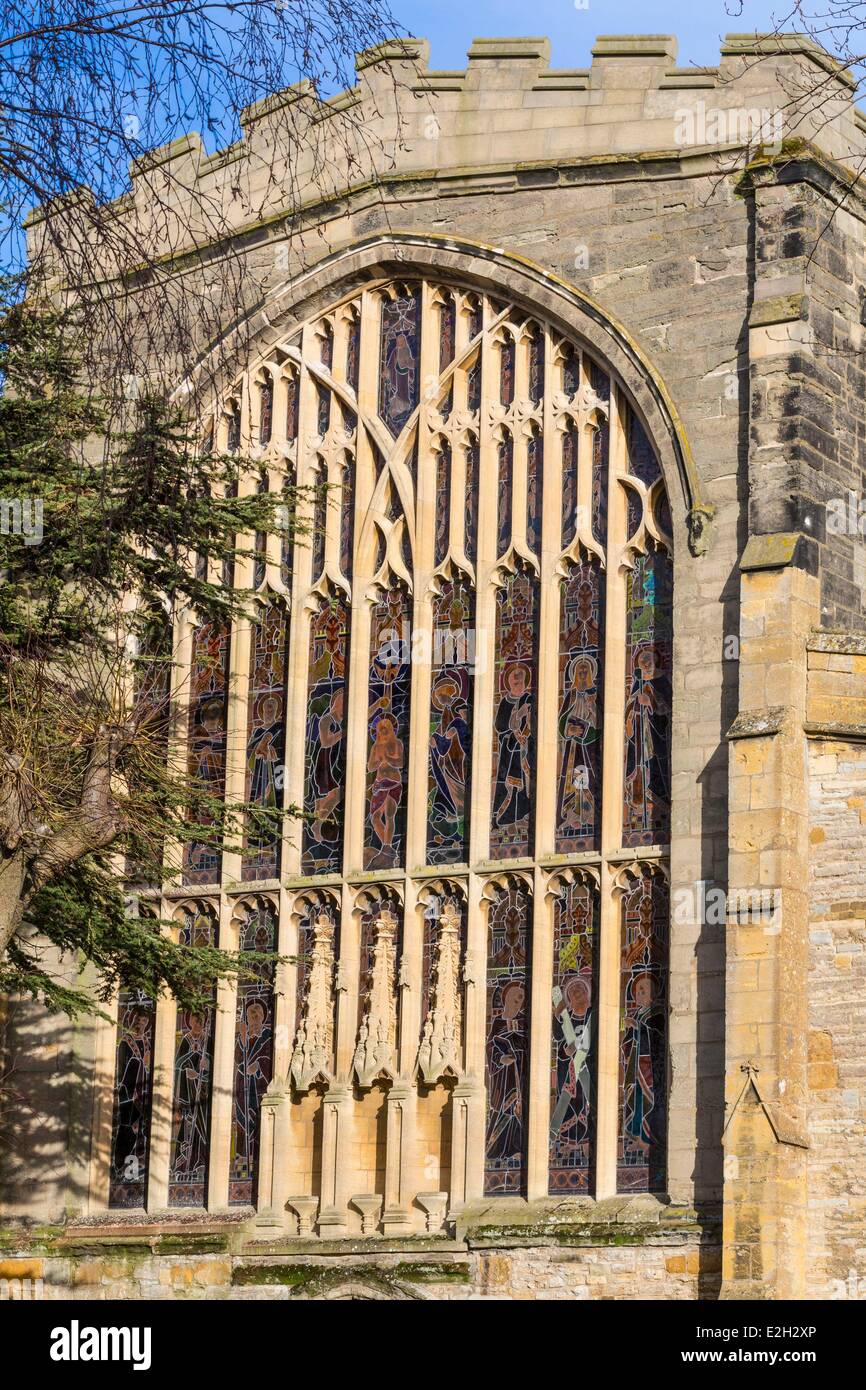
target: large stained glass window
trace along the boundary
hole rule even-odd
[[[427,858],[432,865],[465,861],[467,857],[467,823],[471,745],[471,660],[474,637],[472,622],[472,594],[465,580],[460,577],[443,583],[434,603],[427,823]]]
[[[272,969],[268,962],[256,960],[238,980],[235,1035],[233,1103],[229,1179],[229,1205],[252,1205],[255,1199],[260,1135],[261,1101],[272,1077],[274,1020],[274,1003]],[[267,956],[275,951],[277,913],[272,903],[264,901],[243,909],[239,931],[240,954]]]
[[[597,897],[594,885],[588,879],[564,884],[554,899],[552,1018],[550,1116],[549,1190],[552,1195],[588,1192],[591,1178],[595,1052],[595,1009],[597,925]]]
[[[409,706],[411,678],[411,611],[408,595],[400,588],[383,595],[372,610],[369,682],[367,769],[367,798],[364,834],[364,869],[388,869],[399,867],[403,861],[408,770]]]
[[[204,1207],[206,1203],[210,1133],[210,1119],[213,1082],[214,1031],[216,1008],[214,997],[199,1008],[178,1007],[176,1024],[168,1195],[170,1207]],[[194,947],[213,946],[217,944],[216,920],[212,908],[189,908],[184,914],[179,931],[179,944]]]
[[[273,878],[279,875],[284,775],[288,624],[285,606],[279,600],[272,600],[253,627],[248,709],[246,799],[252,808],[248,820],[241,877],[246,881]]]
[[[504,888],[489,906],[488,927],[486,1043],[485,1050],[485,1080],[487,1092],[487,1111],[484,1195],[523,1195],[525,1188],[527,1124],[529,1027],[529,966],[531,897],[522,884]]]
[[[229,644],[229,629],[208,623],[198,628],[193,635],[190,683],[189,744],[189,772],[199,801],[194,812],[196,824],[202,827],[202,839],[185,844],[184,851],[184,883],[191,885],[217,884],[220,878],[221,862],[219,804],[222,800],[225,786]]]
[[[630,877],[622,899],[620,1004],[618,1187],[620,1191],[664,1191],[666,1177],[667,1093],[667,1053],[669,893],[662,874],[647,871]]]
[[[113,1208],[139,1208],[145,1206],[148,1168],[150,1114],[152,1097],[155,1021],[156,1011],[154,1001],[140,990],[124,989],[119,993],[114,1108],[112,1128],[109,1206]]]
[[[346,695],[349,627],[348,611],[342,600],[336,599],[316,613],[311,621],[305,759],[305,788],[302,868],[307,873],[338,871],[341,865],[345,761],[345,699]]]
[[[191,669],[179,671],[178,708],[189,707],[189,767],[202,789],[180,879],[192,889],[185,929],[188,941],[216,941],[216,921],[240,923],[242,955],[261,949],[265,965],[238,980],[237,1011],[214,1054],[214,999],[178,1012],[168,1142],[150,1149],[152,1058],[159,1011],[172,1005],[124,992],[120,1001],[109,1203],[137,1208],[162,1187],[168,1147],[170,1205],[203,1208],[223,1193],[235,1207],[257,1203],[263,1097],[272,1074],[277,903],[264,902],[276,881],[288,939],[297,923],[296,983],[281,1001],[290,1031],[287,1119],[291,1192],[330,1204],[336,1190],[390,1200],[383,1174],[399,1171],[410,1228],[422,1235],[425,1221],[414,1196],[448,1188],[455,1205],[482,1189],[490,1199],[545,1193],[563,1197],[664,1189],[667,1145],[668,868],[671,815],[673,529],[683,499],[668,498],[654,441],[630,394],[593,346],[532,307],[412,271],[406,281],[365,279],[274,343],[214,409],[213,441],[233,447],[240,494],[248,495],[260,477],[296,496],[306,534],[281,536],[278,578],[256,536],[253,578],[249,644],[207,624],[193,632]],[[242,853],[234,836],[223,874],[220,804],[225,792],[244,812]],[[417,1044],[417,1093],[403,1109],[384,1100]],[[331,1087],[346,1086],[345,1101],[352,1144],[332,1144]],[[530,962],[535,941],[537,1004],[530,1036]],[[383,1220],[348,1212],[351,1237]],[[181,618],[171,649],[186,652],[191,634]],[[338,1149],[343,1170],[336,1185],[324,1171]],[[621,971],[598,971],[620,951]],[[175,881],[161,910],[177,908]],[[294,818],[281,835],[284,803]]]
[[[497,595],[496,624],[495,688],[493,718],[493,774],[491,828],[491,857],[495,859],[527,856],[530,852],[532,828],[534,743],[537,584],[526,570],[508,575]]]

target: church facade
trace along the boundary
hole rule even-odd
[[[587,70],[552,70],[543,39],[476,40],[464,72],[430,71],[424,42],[399,43],[359,56],[357,88],[330,103],[335,123],[349,102],[376,134],[363,163],[334,156],[338,194],[301,166],[302,210],[287,224],[276,189],[255,196],[274,112],[294,91],[252,110],[233,155],[206,156],[193,136],[160,152],[203,202],[238,181],[236,247],[259,281],[240,359],[200,409],[212,445],[254,460],[244,490],[305,486],[313,499],[309,535],[261,535],[224,581],[256,590],[255,614],[222,630],[176,615],[174,751],[230,799],[304,809],[278,836],[251,824],[241,848],[190,846],[159,888],[138,885],[134,910],[172,923],[181,941],[276,954],[279,964],[219,989],[204,1016],[122,991],[114,1020],[70,1027],[10,1000],[3,1025],[6,1059],[27,1098],[3,1167],[4,1274],[84,1297],[728,1299],[861,1298],[866,1287],[866,555],[864,551],[866,206],[858,181],[866,135],[846,74],[806,40],[728,36],[714,69],[677,68],[675,41],[665,36],[599,38]],[[135,187],[117,215],[139,216]]]

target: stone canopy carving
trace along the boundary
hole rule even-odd
[[[369,973],[363,1007],[363,1013],[353,1060],[352,1068],[360,1086],[369,1087],[378,1079],[396,1077],[397,1011],[396,980],[396,944],[397,922],[391,910],[384,910],[375,921],[372,967]]]
[[[303,1015],[298,1028],[290,1066],[291,1081],[298,1091],[305,1091],[318,1082],[328,1083],[332,1080],[333,1036],[334,940],[334,924],[326,912],[320,912],[315,922],[307,989]]]
[[[449,900],[441,912],[436,948],[431,1004],[424,1022],[417,1063],[418,1073],[425,1083],[434,1084],[445,1076],[459,1077],[461,1062],[460,918],[458,906]]]

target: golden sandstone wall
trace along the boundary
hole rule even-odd
[[[538,307],[595,345],[640,405],[658,450],[673,510],[675,569],[671,986],[668,1193],[659,1198],[477,1204],[455,1214],[437,1238],[363,1237],[354,1214],[351,1238],[335,1243],[301,1234],[293,1215],[276,1238],[216,1211],[179,1223],[163,1211],[124,1223],[92,1201],[92,1073],[105,1039],[48,1025],[28,1006],[11,1007],[5,1042],[29,1101],[14,1117],[5,1175],[4,1278],[34,1278],[90,1296],[694,1298],[863,1297],[864,1066],[861,980],[866,892],[861,891],[866,721],[863,536],[857,525],[828,525],[840,498],[861,495],[866,381],[861,365],[866,204],[848,174],[866,151],[866,119],[850,105],[850,82],[818,51],[794,37],[765,47],[732,35],[713,70],[678,69],[670,37],[600,38],[588,70],[551,71],[543,39],[477,40],[464,73],[428,73],[423,43],[363,56],[352,104],[369,102],[369,125],[383,137],[351,167],[338,141],[327,174],[294,164],[305,207],[289,227],[270,178],[269,111],[302,95],[285,93],[252,114],[237,148],[207,156],[195,136],[154,156],[182,173],[189,193],[153,236],[176,254],[207,233],[202,197],[223,199],[256,287],[246,326],[261,350],[345,287],[381,273],[450,273]],[[356,1131],[374,1185],[384,1142],[372,1091]],[[147,201],[139,176],[117,214],[147,223]],[[294,1156],[291,1183],[313,1170],[313,1125]],[[791,103],[792,89],[823,80],[821,110]],[[727,897],[725,913],[706,915],[700,885],[717,885]],[[435,1148],[436,1116],[425,1111],[419,1142]],[[741,133],[757,111],[760,136],[745,155]]]

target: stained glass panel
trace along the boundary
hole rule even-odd
[[[350,322],[347,343],[346,378],[347,382],[353,390],[357,391],[359,375],[360,323],[359,317],[353,317]]]
[[[444,372],[454,359],[456,319],[456,306],[453,298],[449,295],[440,306],[439,313],[440,338],[439,343],[439,369],[440,373]]]
[[[570,423],[562,436],[562,468],[561,491],[562,498],[561,535],[563,548],[569,546],[576,534],[577,512],[577,485],[578,439],[576,428]]]
[[[602,732],[604,576],[596,560],[585,559],[560,585],[559,701],[556,836],[556,852],[565,853],[598,849],[601,815],[601,752]]]
[[[467,559],[474,565],[477,557],[478,512],[479,460],[479,447],[477,439],[473,437],[466,448],[465,461],[465,511],[464,550]]]
[[[527,443],[527,541],[530,549],[535,555],[540,555],[541,549],[543,471],[543,443],[540,435],[534,432]]]
[[[227,628],[205,623],[193,633],[189,722],[189,771],[203,797],[222,801],[225,786],[229,634]],[[184,847],[184,884],[204,885],[219,883],[221,864],[218,808],[212,803],[199,808],[196,824],[211,828],[208,840],[187,843]]]
[[[471,749],[471,659],[473,596],[465,580],[459,577],[444,584],[433,602],[433,641],[427,821],[427,858],[429,864],[462,863],[467,857],[467,819]]]
[[[317,431],[320,437],[324,437],[329,430],[331,414],[331,391],[324,385],[318,382],[316,386],[317,396]]]
[[[592,467],[592,534],[600,544],[605,545],[607,540],[608,492],[608,471],[610,427],[609,418],[600,423],[593,436]],[[593,389],[599,398],[609,404],[610,398],[610,378],[594,363],[590,363],[590,378]]]
[[[254,548],[255,554],[253,570],[253,587],[257,589],[265,582],[267,554],[266,556],[267,538],[266,533],[260,531],[255,534]],[[259,495],[266,494],[269,490],[269,479],[266,471],[257,480],[256,490]]]
[[[263,447],[270,442],[272,432],[273,412],[273,382],[269,376],[266,381],[260,385],[260,405],[259,442]]]
[[[347,608],[341,600],[336,600],[313,617],[311,624],[305,758],[306,766],[304,808],[306,815],[303,832],[302,871],[306,873],[336,872],[341,868],[345,753],[345,696],[348,665],[349,620]]]
[[[497,591],[494,691],[492,818],[490,845],[491,856],[494,860],[530,854],[533,779],[535,678],[537,611],[537,587],[532,577],[523,571],[507,576],[503,587]]]
[[[315,583],[321,577],[325,562],[328,492],[326,484],[322,482],[316,485],[315,499],[313,513],[311,542],[312,550],[312,582]],[[324,474],[324,465],[322,465],[322,477]]]
[[[670,835],[671,762],[672,654],[672,566],[667,556],[659,551],[635,557],[633,569],[626,574],[627,594],[626,639],[625,774],[623,820],[623,845],[632,846],[666,843]]]
[[[530,997],[529,957],[531,898],[521,885],[505,889],[489,909],[488,934],[485,1075],[487,1102],[484,1195],[521,1195],[525,1194],[528,1082],[529,1005]]]
[[[173,1207],[204,1207],[206,1202],[209,1147],[215,1013],[215,1000],[197,1012],[179,1006],[177,1014],[168,1192],[168,1206]],[[211,912],[203,910],[187,913],[179,933],[180,944],[190,946],[211,946],[217,943],[215,920]]]
[[[122,990],[119,994],[113,1120],[112,1124],[111,1163],[108,1204],[110,1208],[144,1208],[146,1197],[156,1009],[154,1001],[140,990]]]
[[[515,342],[508,334],[500,346],[500,403],[505,406],[510,406],[514,400],[515,384]]]
[[[369,680],[367,778],[367,800],[364,835],[364,869],[398,868],[403,861],[408,764],[409,712],[411,677],[411,605],[409,597],[399,588],[384,595],[372,608]]]
[[[540,329],[534,328],[529,343],[529,397],[533,404],[537,406],[542,402],[544,387],[544,336]]]
[[[261,619],[253,625],[248,703],[248,721],[246,759],[246,799],[262,817],[248,821],[242,864],[242,880],[273,879],[279,875],[285,756],[286,693],[289,629],[285,605],[272,600]]]
[[[497,556],[505,555],[511,540],[512,480],[513,472],[513,441],[509,434],[498,445],[497,534]]]
[[[594,998],[596,985],[597,901],[595,889],[585,882],[565,884],[554,900],[554,919],[549,1151],[549,1194],[585,1193],[589,1190],[594,1122],[593,1099],[595,1062],[594,1047]]]
[[[297,439],[298,429],[298,384],[296,376],[292,375],[288,378],[287,389],[286,418],[286,437],[289,442],[293,442]]]
[[[620,1003],[618,1188],[619,1192],[664,1191],[666,1180],[667,1098],[667,1054],[669,899],[668,887],[660,875],[645,874],[623,895]]]
[[[418,403],[418,384],[420,349],[419,294],[415,291],[384,301],[382,309],[379,391],[379,415],[395,438],[399,435]]]
[[[235,453],[239,451],[241,434],[241,417],[239,408],[236,406],[231,409],[228,417],[227,426],[227,453]]]
[[[229,1205],[251,1205],[255,1204],[260,1135],[261,1101],[272,1077],[274,1017],[273,971],[266,963],[255,963],[253,976],[242,977],[238,980],[235,1035],[233,1101],[229,1169]],[[272,953],[276,950],[276,910],[269,902],[249,909],[240,925],[239,952]]]
[[[627,444],[629,472],[638,477],[648,487],[661,476],[661,471],[653,448],[635,412],[629,408],[628,413]]]
[[[341,467],[340,550],[340,568],[345,578],[352,578],[352,560],[354,525],[354,462],[350,460]]]
[[[443,440],[437,457],[436,472],[435,531],[434,546],[434,563],[438,565],[443,561],[448,551],[449,539],[451,470],[452,463],[450,444]]]
[[[580,357],[574,348],[569,346],[565,349],[563,361],[563,390],[569,400],[573,400],[579,388],[580,378]]]

